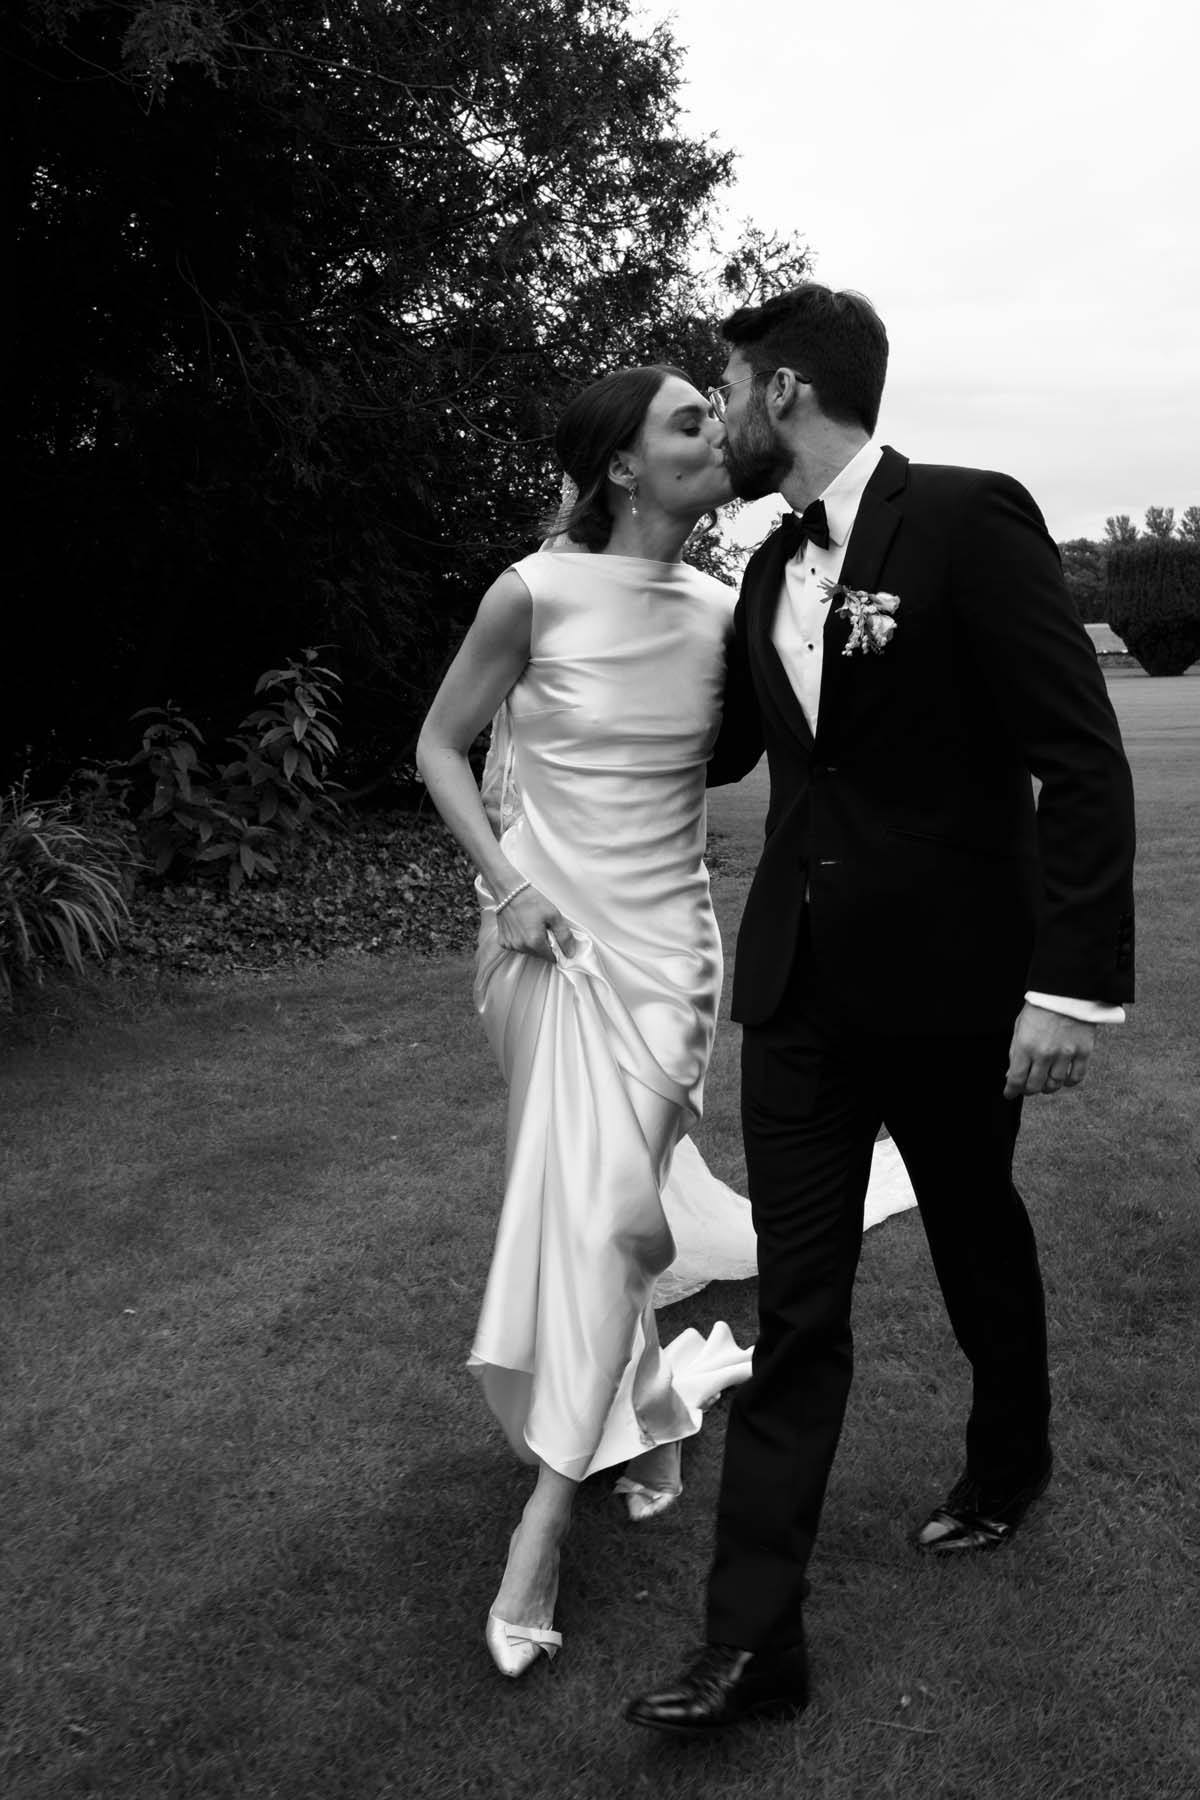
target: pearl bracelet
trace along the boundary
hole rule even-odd
[[[497,915],[501,912],[519,895],[532,886],[531,881],[525,880],[515,887],[501,899],[492,906],[485,906],[483,910]]]

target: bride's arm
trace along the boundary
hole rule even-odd
[[[503,854],[484,809],[468,758],[469,749],[524,671],[530,657],[532,602],[528,589],[518,575],[509,569],[487,590],[474,621],[436,695],[421,730],[416,753],[417,767],[444,822],[478,869],[496,901],[523,885],[524,877]],[[529,886],[497,915],[501,940],[508,948],[549,955],[546,931],[551,929],[565,950],[571,947],[570,933],[554,905]]]

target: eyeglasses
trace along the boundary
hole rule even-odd
[[[727,414],[727,404],[726,395],[730,389],[760,379],[770,379],[775,370],[758,370],[747,376],[719,386],[708,387],[706,395],[717,419],[723,423]],[[797,381],[804,385],[811,385],[810,379],[793,372]]]
[[[727,410],[727,394],[730,389],[758,379],[762,371],[756,371],[749,376],[718,386],[710,386],[705,392],[717,420],[725,421]]]

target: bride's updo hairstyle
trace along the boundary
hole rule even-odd
[[[561,509],[541,524],[545,537],[565,536],[592,551],[602,550],[608,543],[614,523],[608,500],[608,469],[613,454],[633,447],[655,396],[665,380],[673,376],[691,382],[684,371],[668,364],[616,369],[582,391],[565,408],[555,432],[555,449],[562,467],[578,488],[578,496],[566,510]]]

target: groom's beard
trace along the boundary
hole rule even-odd
[[[736,437],[729,436],[725,448],[725,458],[735,496],[745,500],[754,500],[777,492],[788,467],[788,459],[780,455],[770,424],[761,408],[756,407],[745,419]]]

